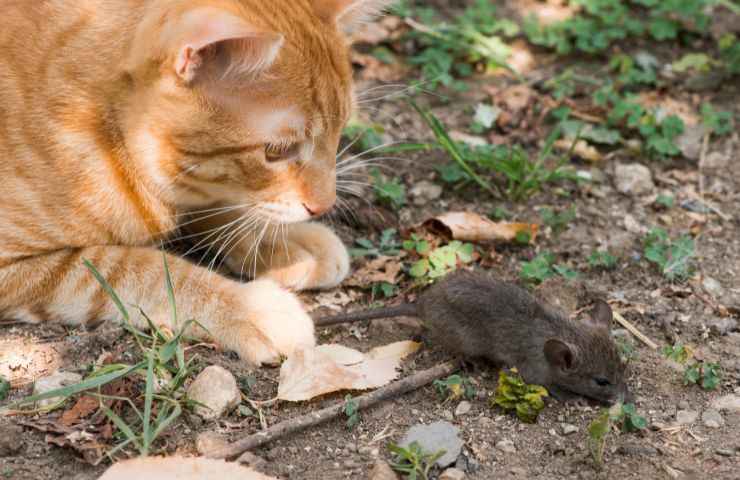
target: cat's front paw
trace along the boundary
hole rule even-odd
[[[288,289],[301,290],[333,288],[342,282],[349,273],[350,265],[349,255],[346,248],[337,235],[325,226],[314,223],[295,224],[289,228],[284,245],[277,244],[275,250],[269,254],[269,262],[258,276],[262,278],[270,278]]]
[[[244,285],[242,293],[246,319],[237,323],[232,339],[234,350],[245,360],[256,366],[264,364],[273,365],[279,363],[281,359],[290,356],[299,346],[315,346],[314,324],[312,320],[306,312],[297,297],[270,280],[257,280]]]

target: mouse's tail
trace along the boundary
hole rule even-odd
[[[415,304],[409,303],[390,307],[385,307],[355,312],[333,316],[320,317],[315,319],[315,326],[320,327],[328,326],[345,323],[352,323],[367,320],[371,320],[383,318],[389,318],[403,316],[417,316],[417,309]]]

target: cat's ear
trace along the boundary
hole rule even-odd
[[[240,18],[227,12],[208,9],[199,9],[183,15],[174,67],[176,74],[187,84],[193,84],[201,80],[212,78],[221,79],[226,77],[244,75],[254,76],[267,70],[277,58],[284,41],[283,37],[276,33],[256,30]]]
[[[383,12],[385,8],[392,4],[396,0],[313,0],[314,8],[318,16],[327,22],[332,22],[338,24],[344,31],[351,31],[355,26],[376,16]]]

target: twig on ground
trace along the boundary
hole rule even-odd
[[[245,452],[263,445],[290,434],[298,432],[310,427],[319,425],[343,415],[346,402],[342,401],[330,407],[314,412],[299,416],[272,426],[268,429],[249,436],[221,448],[217,448],[205,453],[205,457],[223,459],[233,459]],[[380,402],[415,390],[436,380],[450,375],[459,369],[459,362],[450,361],[420,372],[371,392],[355,398],[358,410],[363,410]]]
[[[628,321],[617,311],[613,311],[613,316],[616,321],[641,341],[648,346],[653,349],[657,349],[658,345],[645,335],[636,328],[633,324]]]

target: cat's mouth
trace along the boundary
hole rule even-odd
[[[268,223],[273,224],[287,224],[303,222],[310,220],[314,216],[307,206],[302,204],[296,205],[277,202],[263,202],[257,206],[255,214]]]

